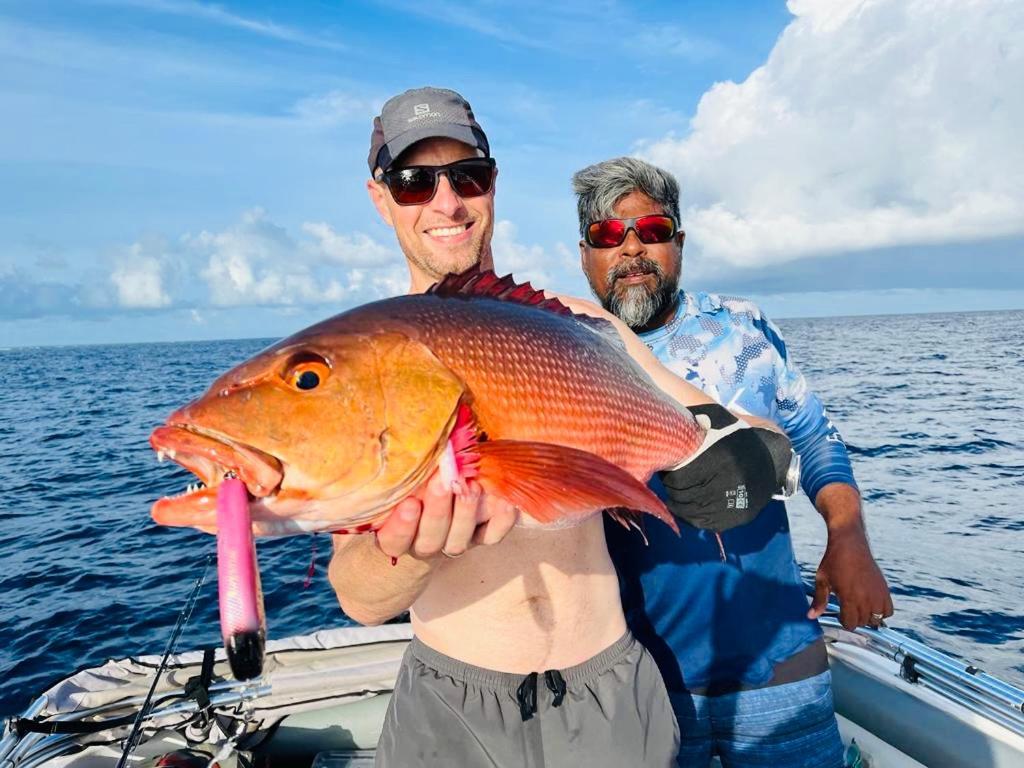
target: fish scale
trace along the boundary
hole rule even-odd
[[[530,440],[571,446],[599,455],[642,479],[665,467],[665,453],[674,453],[680,460],[696,451],[704,435],[684,410],[657,388],[631,358],[581,322],[567,323],[566,318],[517,304],[504,304],[496,299],[454,300],[425,295],[404,298],[397,313],[387,300],[355,311],[351,319],[366,327],[388,324],[388,318],[408,320],[414,334],[466,383],[473,397],[473,409],[483,430],[492,438]]]

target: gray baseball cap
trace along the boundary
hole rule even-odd
[[[385,171],[402,152],[420,140],[437,137],[454,139],[482,151],[485,157],[490,156],[488,139],[475,118],[469,103],[455,91],[430,87],[407,90],[384,103],[380,116],[374,117],[368,161],[371,176],[377,167]]]

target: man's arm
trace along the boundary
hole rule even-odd
[[[816,574],[814,599],[807,616],[816,619],[826,611],[830,590],[839,597],[841,604],[840,621],[848,629],[863,625],[876,625],[880,622],[872,615],[891,616],[894,610],[890,592],[884,576],[871,554],[862,513],[860,493],[855,487],[845,483],[833,482],[820,489],[814,500],[814,505],[825,520],[827,531],[826,549]]]
[[[342,609],[348,617],[364,625],[378,625],[408,609],[425,588],[435,567],[431,561],[408,557],[399,558],[392,567],[390,556],[384,554],[378,546],[374,534],[334,534],[333,538],[334,552],[328,570],[328,578],[335,591]],[[419,516],[419,510],[414,506],[412,514]],[[400,514],[397,507],[392,516]]]
[[[888,586],[871,553],[862,512],[860,492],[856,486],[845,443],[816,396],[806,391],[803,376],[790,365],[789,378],[799,383],[789,391],[800,406],[782,422],[803,462],[803,488],[826,523],[827,539],[826,549],[816,573],[814,599],[807,616],[817,618],[826,610],[829,591],[835,592],[841,603],[840,621],[848,629],[863,625],[878,625],[882,619],[892,615],[893,606]]]
[[[754,323],[774,349],[778,392],[776,400],[795,404],[780,415],[780,421],[802,461],[802,487],[825,521],[828,539],[825,552],[816,573],[814,599],[808,613],[809,618],[818,618],[826,610],[829,591],[834,592],[841,602],[840,621],[848,630],[861,625],[879,625],[881,618],[892,616],[893,606],[888,586],[871,553],[862,512],[860,492],[857,488],[845,443],[817,396],[809,390],[802,374],[789,358],[787,347],[777,327],[761,315]]]
[[[445,554],[455,558],[472,546],[493,544],[503,539],[515,524],[517,513],[514,507],[498,499],[484,499],[479,485],[471,480],[466,494],[456,495],[445,489],[436,471],[418,495],[407,498],[398,504],[376,534],[333,535],[334,551],[327,574],[345,614],[359,623],[371,625],[379,624],[409,609],[426,587],[434,571],[445,559]]]

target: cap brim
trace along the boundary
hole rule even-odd
[[[480,138],[469,125],[447,124],[439,125],[435,124],[413,128],[401,134],[385,144],[391,157],[390,165],[406,150],[414,144],[425,139],[434,138],[447,138],[462,142],[474,148],[484,150],[480,145]],[[380,170],[388,170],[385,166]]]

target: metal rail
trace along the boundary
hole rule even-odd
[[[843,628],[835,616],[827,615],[818,620],[828,636],[840,643],[846,642],[870,650],[899,664],[900,676],[909,683],[921,685],[979,715],[997,723],[1019,735],[1024,736],[1024,690],[986,673],[973,665],[960,661],[887,627],[876,629],[860,627],[851,632]]]
[[[17,734],[9,724],[5,724],[4,733],[3,737],[0,741],[0,766],[7,768],[8,764],[7,758],[19,745],[20,740]],[[29,719],[34,718],[41,713],[46,703],[46,697],[40,696],[26,709],[22,716]]]

